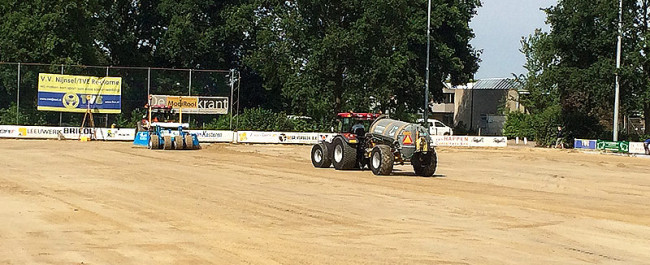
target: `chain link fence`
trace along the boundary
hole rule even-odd
[[[66,65],[31,63],[14,63],[0,62],[0,124],[63,126],[79,126],[84,114],[74,113],[43,111],[37,111],[38,93],[38,74],[44,73],[104,77],[109,76],[122,78],[121,114],[101,114],[95,115],[95,123],[99,126],[109,127],[114,124],[119,127],[132,127],[137,120],[141,119],[146,111],[144,107],[150,94],[186,96],[217,96],[228,97],[231,108],[228,117],[218,117],[218,115],[188,115],[187,121],[194,128],[202,128],[218,119],[232,118],[233,112],[239,113],[238,94],[239,81],[234,70],[173,69],[167,68]]]

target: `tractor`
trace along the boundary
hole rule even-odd
[[[376,175],[390,175],[395,164],[403,165],[409,162],[413,167],[416,175],[429,177],[435,173],[437,165],[437,155],[434,147],[430,145],[428,134],[424,126],[391,119],[385,115],[366,113],[338,113],[338,133],[329,141],[323,141],[313,146],[311,153],[311,160],[314,167],[321,168],[328,168],[333,164],[334,168],[338,170],[363,169],[367,166]]]
[[[191,149],[199,149],[200,147],[197,135],[183,130],[189,128],[189,124],[177,122],[171,119],[175,114],[171,106],[163,106],[155,105],[153,106],[146,106],[149,114],[144,116],[141,122],[138,122],[136,130],[137,132],[134,141],[134,145],[141,146],[146,146],[150,149],[178,150]]]

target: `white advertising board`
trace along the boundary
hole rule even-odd
[[[474,147],[507,147],[507,137],[488,137],[474,136],[469,138],[469,146]]]
[[[229,97],[218,97],[196,96],[181,96],[159,95],[151,95],[150,102],[151,106],[169,106],[179,112],[182,107],[182,112],[188,114],[227,114],[229,107]]]
[[[200,142],[227,142],[229,143],[233,141],[233,137],[234,133],[231,131],[226,131],[204,130],[188,130],[189,133],[196,134]]]
[[[470,137],[468,136],[431,136],[432,144],[432,145],[437,146],[464,146],[468,148],[470,140],[469,142]]]
[[[33,126],[0,126],[0,138],[13,138],[36,139],[79,139],[80,135],[85,136],[95,135],[96,139],[102,140],[133,141],[135,134],[135,129],[91,128],[85,128],[81,130],[77,127],[55,127]]]
[[[0,126],[0,138],[13,138],[18,137],[18,130],[17,126]]]
[[[507,137],[479,136],[431,136],[432,145],[437,146],[462,147],[507,147]]]
[[[98,127],[96,136],[98,140],[102,140],[127,141],[133,141],[135,136],[135,129],[127,128],[129,129],[121,129],[103,128],[99,128]],[[73,138],[76,139],[78,138]]]
[[[242,143],[261,143],[284,144],[314,144],[332,138],[334,134],[328,133],[311,133],[289,132],[270,132],[248,131],[237,132],[237,142]]]
[[[629,145],[629,153],[634,154],[645,154],[644,142],[630,142]]]

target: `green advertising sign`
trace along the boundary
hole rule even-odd
[[[598,139],[596,148],[600,150],[610,151],[615,152],[624,153],[628,153],[629,151],[629,142],[623,141],[614,142],[612,141],[607,141],[599,140]]]

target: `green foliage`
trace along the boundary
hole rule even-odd
[[[290,118],[286,113],[282,112],[277,113],[263,108],[252,108],[244,110],[243,114],[233,118],[233,128],[240,131],[273,131],[296,132],[322,132],[328,130],[329,122],[316,121],[309,119]],[[228,130],[230,127],[230,116],[223,115],[218,118],[204,125],[204,129],[222,130]]]
[[[521,138],[526,137],[533,140],[536,132],[534,126],[534,116],[520,112],[509,112],[506,116],[506,122],[504,126],[504,135],[510,138],[520,137]]]
[[[588,138],[601,136],[605,139],[611,139],[611,133],[608,137],[605,130],[611,130],[613,121],[615,69],[615,51],[618,27],[618,0],[595,1],[567,0],[560,0],[557,5],[545,10],[551,31],[545,34],[539,30],[522,40],[522,52],[526,57],[527,74],[516,78],[530,94],[522,97],[522,102],[533,116],[546,111],[552,106],[560,106],[560,119],[570,137]],[[648,47],[649,0],[640,1],[624,1],[624,17],[622,67],[618,72],[621,78],[621,114],[628,115],[642,112],[648,121],[650,114],[650,50]]]
[[[114,122],[113,123],[119,128],[135,128],[137,123],[142,120],[143,115],[146,115],[146,111],[138,109],[136,109],[132,111],[130,115],[125,115],[127,114],[123,113],[118,114]]]
[[[227,11],[233,35],[240,37],[248,49],[243,58],[244,63],[259,73],[264,79],[264,85],[267,90],[282,94],[287,99],[286,106],[288,111],[304,113],[316,118],[330,118],[338,112],[352,110],[358,112],[370,111],[371,105],[379,106],[384,111],[389,110],[398,116],[420,110],[424,93],[424,76],[426,48],[426,0],[373,0],[327,1],[302,0],[296,1],[272,1],[256,0],[237,6]],[[442,84],[449,76],[454,84],[468,81],[478,68],[478,54],[468,42],[474,36],[468,22],[481,2],[475,0],[469,1],[434,0],[432,22],[431,91],[434,96],[441,96]]]
[[[409,113],[421,112],[426,55],[426,18],[427,0],[366,0],[332,1],[300,0],[296,1],[238,0],[211,1],[207,0],[118,0],[110,1],[88,0],[0,0],[0,61],[72,64],[212,69],[239,69],[243,79],[240,103],[245,108],[261,108],[274,112],[301,113],[313,117],[315,121],[275,122],[263,122],[279,128],[304,128],[312,131],[316,124],[325,124],[338,112],[352,110],[359,112],[387,110],[396,118],[410,119]],[[480,4],[480,0],[433,0],[431,43],[431,94],[433,98],[441,96],[442,82],[449,80],[455,84],[467,82],[478,69],[478,52],[468,43],[474,36],[469,24]],[[116,124],[124,127],[139,118],[131,112],[146,103],[146,85],[150,81],[154,93],[185,94],[186,72],[152,74],[150,80],[145,71],[123,71],[112,69],[110,74],[123,77],[123,115],[111,116]],[[21,107],[36,109],[35,78],[39,72],[60,73],[59,67],[29,69],[23,69]],[[192,94],[209,95],[224,95],[225,77],[204,76],[197,70],[192,83]],[[7,108],[17,93],[15,70],[0,66],[0,108]],[[65,69],[64,73],[103,76],[104,70],[79,68]],[[58,113],[46,113],[41,116],[47,124],[58,124]],[[197,116],[196,123],[202,123],[207,120]],[[30,123],[41,122],[26,116]],[[222,127],[220,119],[212,125]]]
[[[17,114],[17,105],[12,102],[9,107],[4,109],[0,109],[0,124],[5,125],[48,125],[45,119],[44,114],[37,111],[33,109],[29,109],[21,107],[19,112]]]
[[[531,140],[535,140],[539,146],[549,146],[556,141],[557,127],[561,126],[565,127],[560,120],[561,109],[557,106],[551,106],[538,113],[530,114],[519,112],[509,112],[507,115],[507,119],[504,128],[504,135],[511,138],[519,137],[521,138],[525,137]],[[564,135],[569,139],[571,138]]]

